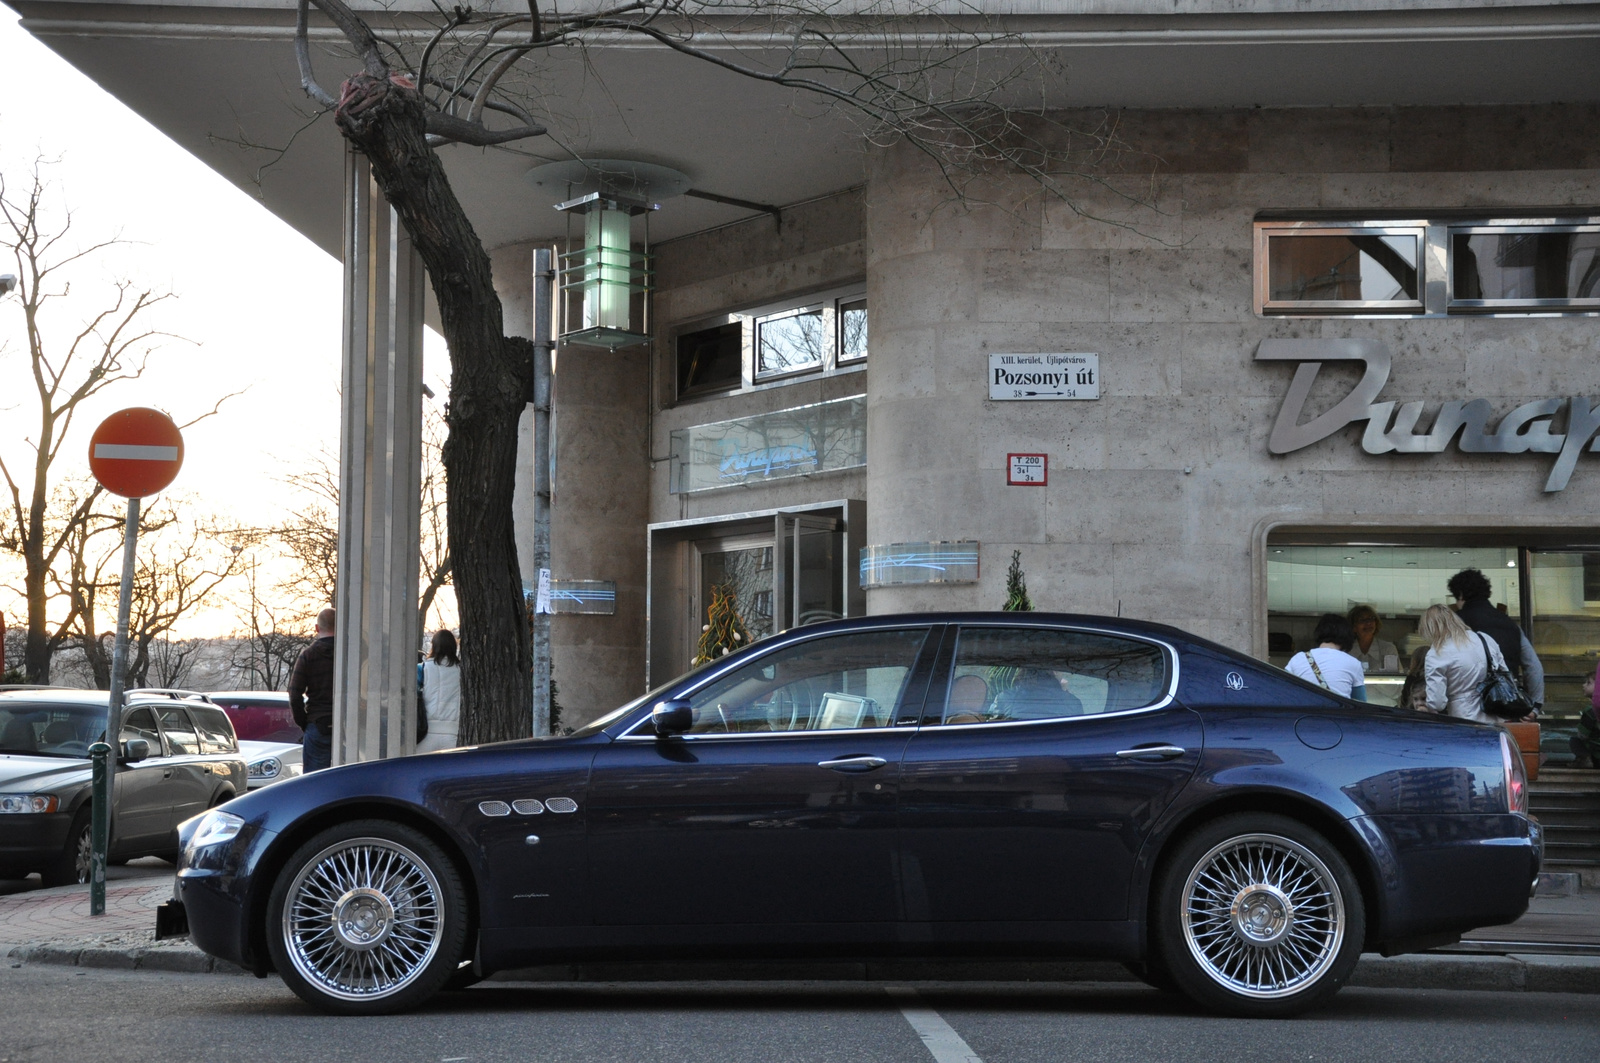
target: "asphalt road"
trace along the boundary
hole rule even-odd
[[[0,1063],[116,1061],[381,1061],[385,1063],[522,1063],[1052,1063],[1331,1060],[1459,1063],[1482,1060],[1592,1063],[1600,1040],[1600,996],[1346,990],[1323,1012],[1292,1021],[1255,1022],[1210,1018],[1152,990],[1125,985],[972,985],[908,990],[809,983],[549,986],[490,984],[442,997],[418,1013],[375,1019],[333,1018],[308,1010],[276,980],[225,975],[166,975],[33,966],[0,969]]]

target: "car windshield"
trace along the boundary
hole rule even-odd
[[[87,758],[89,744],[98,740],[104,732],[105,708],[91,705],[69,705],[13,704],[0,707],[0,754],[11,754]]]

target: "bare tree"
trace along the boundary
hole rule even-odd
[[[70,270],[118,242],[106,240],[73,247],[71,213],[62,211],[60,225],[51,226],[45,201],[48,190],[43,161],[37,161],[24,190],[15,196],[0,174],[0,244],[15,262],[18,279],[14,300],[23,315],[34,422],[32,436],[26,440],[32,452],[31,469],[15,468],[0,455],[0,473],[9,496],[0,537],[0,547],[17,554],[23,562],[27,625],[23,667],[29,682],[49,682],[51,654],[77,618],[69,601],[67,617],[52,632],[48,618],[55,570],[67,545],[91,523],[104,490],[95,484],[80,484],[69,494],[53,472],[80,405],[110,386],[140,376],[151,349],[168,335],[143,324],[146,311],[169,297],[126,281],[117,282],[109,303],[65,326],[60,343],[46,339],[55,305],[70,294]],[[13,353],[0,345],[0,357]]]
[[[430,632],[429,615],[441,590],[450,584],[452,567],[447,525],[446,485],[442,454],[448,431],[441,414],[431,406],[425,409],[422,438],[421,522],[420,583],[418,614],[419,629],[425,636]]]
[[[234,638],[234,647],[230,663],[233,670],[242,674],[249,689],[280,690],[285,687],[298,655],[311,641],[308,618],[300,607],[266,599],[262,594],[254,557],[242,573],[245,586],[241,626]],[[264,543],[254,543],[251,548],[259,549]]]
[[[526,14],[483,13],[437,4],[438,17],[400,14],[382,37],[343,0],[299,0],[296,45],[304,91],[333,115],[346,141],[368,158],[374,178],[406,228],[431,278],[452,362],[448,439],[444,448],[454,580],[462,628],[462,739],[471,743],[525,735],[531,689],[531,659],[511,510],[518,420],[528,391],[533,351],[530,341],[507,335],[483,244],[453,191],[436,148],[450,143],[487,147],[543,136],[547,129],[533,117],[538,79],[511,75],[559,47],[599,48],[622,39],[667,49],[758,82],[800,91],[858,121],[866,137],[877,142],[906,141],[936,162],[953,189],[995,165],[1022,171],[1059,195],[1073,152],[1104,150],[1111,141],[1100,132],[1066,137],[1039,106],[1026,117],[1003,105],[1049,70],[1018,35],[997,30],[973,8],[924,0],[892,0],[847,7],[824,0],[701,0],[615,0],[567,12],[529,0]],[[315,80],[308,37],[310,5],[329,19],[353,49],[362,69],[345,80],[336,98]],[[433,30],[418,40],[419,24]]]
[[[179,639],[159,638],[150,644],[148,659],[149,663],[145,678],[155,687],[171,689],[185,687],[194,671],[208,640],[197,638]]]

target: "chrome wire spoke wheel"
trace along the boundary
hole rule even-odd
[[[405,845],[380,837],[356,837],[332,844],[306,861],[288,889],[282,917],[283,941],[296,972],[319,990],[339,999],[354,1001],[377,1000],[398,993],[420,977],[437,954],[444,934],[443,892],[438,878],[425,860]]]
[[[1234,836],[1213,847],[1195,865],[1183,886],[1180,917],[1185,940],[1192,957],[1209,978],[1231,992],[1258,1000],[1289,996],[1317,983],[1337,961],[1347,928],[1343,896],[1333,872],[1310,849],[1286,837],[1263,833]]]

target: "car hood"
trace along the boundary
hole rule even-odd
[[[2,754],[0,758],[0,792],[32,792],[83,784],[91,779],[91,766],[88,761],[75,758],[44,757],[10,754]]]

